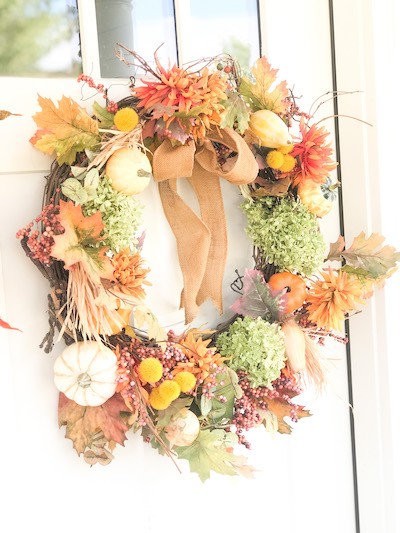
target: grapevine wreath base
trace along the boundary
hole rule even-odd
[[[395,269],[400,254],[383,243],[383,236],[360,234],[347,249],[342,236],[328,250],[319,228],[319,219],[328,214],[334,202],[336,186],[330,176],[336,165],[327,130],[313,118],[313,109],[320,107],[320,99],[309,113],[301,112],[291,91],[263,56],[246,75],[230,56],[221,56],[185,67],[163,68],[156,56],[154,69],[135,53],[119,45],[119,58],[145,72],[141,85],[132,80],[129,96],[118,102],[111,101],[108,89],[82,74],[77,80],[104,97],[105,107],[95,102],[90,113],[64,95],[58,104],[39,96],[40,111],[33,117],[39,129],[30,141],[38,150],[56,156],[45,184],[43,210],[35,220],[17,233],[26,254],[49,282],[49,331],[40,346],[50,353],[54,342],[63,339],[66,347],[54,362],[54,382],[59,391],[59,420],[76,451],[90,464],[111,462],[116,444],[123,444],[130,429],[172,460],[186,459],[203,481],[214,471],[226,475],[252,475],[252,469],[237,451],[240,446],[250,447],[245,432],[262,424],[269,431],[290,434],[293,422],[311,414],[295,401],[305,383],[322,388],[325,379],[318,348],[328,336],[344,343],[343,323]],[[154,179],[158,183],[162,206],[175,238],[183,281],[180,306],[184,309],[187,327],[183,332],[164,331],[144,301],[149,268],[142,254],[141,205],[136,196]],[[222,312],[222,285],[228,244],[220,181],[223,177],[244,196],[241,208],[247,216],[246,231],[254,246],[254,268],[240,273],[231,285],[239,296],[232,306],[232,318],[212,331],[190,327],[200,305],[209,298]],[[177,180],[186,178],[196,193],[201,215],[195,214],[178,193]]]

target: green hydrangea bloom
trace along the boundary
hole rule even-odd
[[[115,191],[112,187],[109,178],[105,177],[100,180],[97,190],[97,194],[95,198],[82,205],[85,216],[89,216],[100,210],[105,228],[105,239],[101,244],[109,247],[112,251],[117,252],[132,245],[135,241],[135,235],[142,221],[142,213],[143,207],[138,200],[123,193]]]
[[[276,265],[279,270],[285,270],[305,276],[309,276],[321,267],[324,261],[325,253],[325,243],[320,231],[317,217],[313,214],[301,203],[293,198],[288,197],[277,200],[273,198],[267,197],[254,202],[248,201],[241,205],[248,218],[248,226],[246,230],[256,246],[260,249],[268,263]]]
[[[229,357],[225,364],[235,371],[242,370],[246,372],[252,387],[264,386],[270,388],[273,381],[280,376],[280,372],[285,364],[285,348],[284,335],[278,324],[271,324],[259,317],[255,319],[248,317],[237,319],[230,327],[228,331],[218,336],[216,344],[219,352],[224,356]]]

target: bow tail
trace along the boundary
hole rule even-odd
[[[185,323],[187,324],[193,321],[198,311],[198,296],[206,271],[211,241],[211,233],[207,226],[176,192],[176,180],[167,180],[159,183],[160,196],[165,214],[176,239],[178,256],[183,278],[183,289],[181,297],[181,306],[185,311]]]
[[[217,309],[222,315],[223,309],[222,288],[227,252],[227,235],[226,222],[219,176],[212,175],[206,170],[196,163],[194,169],[192,176],[189,181],[196,193],[200,209],[202,221],[210,231],[211,241],[204,273],[200,287],[197,295],[196,302],[199,306],[206,300],[210,298]]]

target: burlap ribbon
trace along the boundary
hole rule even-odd
[[[178,255],[183,277],[183,287],[180,306],[185,309],[185,323],[191,322],[195,317],[199,307],[206,299],[210,298],[221,314],[223,309],[222,298],[222,284],[227,252],[227,233],[222,196],[219,179],[221,177],[236,185],[246,184],[254,181],[258,173],[258,166],[250,149],[241,136],[231,129],[212,131],[201,146],[193,141],[186,145],[174,146],[167,139],[154,151],[153,164],[153,173],[155,180],[159,182],[159,190],[164,212],[176,239]],[[201,218],[188,206],[177,192],[177,180],[181,178],[187,178],[196,193],[200,209]],[[218,157],[212,141],[226,146],[238,155],[229,159],[222,169],[218,162]]]

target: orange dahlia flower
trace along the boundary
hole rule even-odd
[[[139,253],[130,256],[129,249],[128,248],[116,254],[112,259],[112,263],[114,268],[114,272],[113,276],[116,281],[114,288],[125,294],[142,300],[145,296],[145,291],[143,288],[143,284],[151,285],[150,283],[144,279],[150,270],[143,268],[143,260]]]
[[[220,124],[220,115],[224,109],[220,102],[226,99],[225,89],[227,88],[227,83],[218,72],[210,74],[206,67],[199,73],[192,73],[175,65],[167,71],[157,62],[156,74],[159,78],[154,81],[142,80],[144,86],[134,88],[132,92],[139,100],[138,106],[150,111],[154,119],[164,119],[167,129],[173,121],[177,121],[180,127],[195,138],[204,138],[206,131],[212,125]]]
[[[292,156],[298,158],[300,165],[300,170],[294,175],[293,185],[295,186],[308,180],[312,180],[316,183],[320,184],[324,183],[329,173],[336,168],[337,164],[332,158],[333,150],[330,143],[325,139],[329,136],[329,132],[323,127],[319,127],[316,125],[308,126],[302,117],[300,124],[300,130],[302,137],[302,142],[296,143],[291,153]]]
[[[186,362],[179,362],[173,372],[178,373],[182,371],[187,371],[195,375],[198,382],[206,382],[209,376],[214,373],[222,364],[226,358],[222,357],[218,352],[216,354],[216,348],[209,348],[208,346],[212,340],[204,340],[200,337],[196,338],[192,332],[189,332],[179,345],[182,351],[187,357],[190,360]]]
[[[362,297],[363,291],[358,280],[341,270],[336,271],[330,268],[327,272],[322,272],[323,279],[314,282],[306,299],[311,305],[308,307],[309,319],[317,324],[317,327],[338,330],[342,330],[342,324],[347,313],[356,309],[358,303],[363,303]]]

